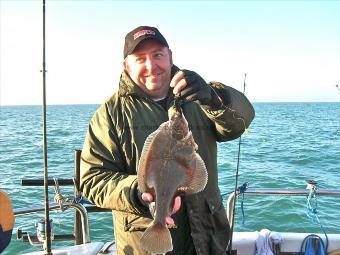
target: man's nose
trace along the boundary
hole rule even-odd
[[[156,62],[154,58],[152,57],[148,57],[146,60],[145,65],[147,70],[150,71],[154,70],[156,66]]]

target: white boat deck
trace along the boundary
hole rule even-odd
[[[115,255],[117,254],[115,245],[111,245],[105,252],[101,252],[102,248],[111,243],[96,242],[91,243],[72,246],[68,247],[60,248],[53,250],[53,255],[105,255]],[[254,232],[235,232],[233,236],[233,249],[237,251],[237,255],[254,255],[256,247],[256,240],[258,237],[258,232],[256,231]],[[291,233],[285,232],[283,233],[278,233],[282,236],[283,240],[280,246],[280,254],[297,254],[300,250],[302,242],[306,236],[311,233]],[[328,234],[328,252],[334,255],[340,255],[340,234]],[[25,255],[44,255],[46,252],[41,251],[37,252],[26,253]],[[324,234],[316,234],[321,237],[325,243],[326,240]]]

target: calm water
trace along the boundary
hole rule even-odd
[[[305,180],[310,179],[318,180],[318,188],[339,189],[340,177],[340,103],[255,103],[256,117],[249,131],[242,139],[239,185],[247,181],[252,188],[275,188],[302,189],[306,187]],[[21,187],[21,179],[43,179],[41,106],[19,106],[5,107],[1,106],[0,139],[0,187],[9,193],[16,208],[43,205],[43,187]],[[49,177],[71,178],[73,174],[73,150],[81,148],[89,120],[98,106],[94,105],[66,105],[64,106],[48,106],[47,126],[48,134],[48,155]],[[319,226],[308,219],[306,215],[306,197],[246,197],[244,202],[245,216],[245,225],[241,224],[240,200],[237,204],[236,231],[253,231],[265,228],[277,231],[320,232]],[[223,194],[231,192],[234,186],[234,176],[236,167],[238,140],[220,144],[218,157],[220,178],[219,184]],[[340,233],[340,197],[318,197],[318,212],[320,220],[328,233]],[[15,240],[15,229],[19,228],[34,234],[34,222],[42,218],[42,214],[36,214],[29,217],[25,216],[16,219],[16,224],[11,244],[3,254],[19,254],[39,249]],[[110,213],[99,213],[89,215],[92,240],[109,240],[113,239],[112,218]],[[71,210],[65,213],[51,213],[56,233],[70,233],[73,214]],[[68,187],[61,187],[62,193],[71,195],[73,191]],[[54,242],[53,246],[65,245],[70,242]],[[53,201],[54,189],[50,188],[50,200]]]

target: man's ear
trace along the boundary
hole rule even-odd
[[[170,49],[171,48],[168,49],[170,61],[171,67],[173,65],[172,52]]]
[[[129,69],[130,71],[127,59],[127,57],[126,57],[123,62],[122,65],[123,63],[123,67],[125,71],[129,73]]]

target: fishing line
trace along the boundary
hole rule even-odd
[[[336,130],[334,137],[334,142],[336,142],[336,137],[338,134],[340,130],[339,128],[338,130]],[[338,84],[335,85],[338,90],[339,92],[340,90],[340,88]]]
[[[237,166],[236,170],[235,179],[234,192],[235,198],[233,202],[232,222],[230,229],[230,239],[228,249],[228,254],[231,255],[232,253],[232,249],[233,233],[234,229],[235,213],[236,197],[238,186],[239,169],[240,161],[240,156],[241,148],[242,134],[239,138],[238,149]],[[245,73],[243,87],[243,94],[245,94],[246,80],[247,73]],[[244,120],[242,118],[244,125],[244,131],[247,131]]]

